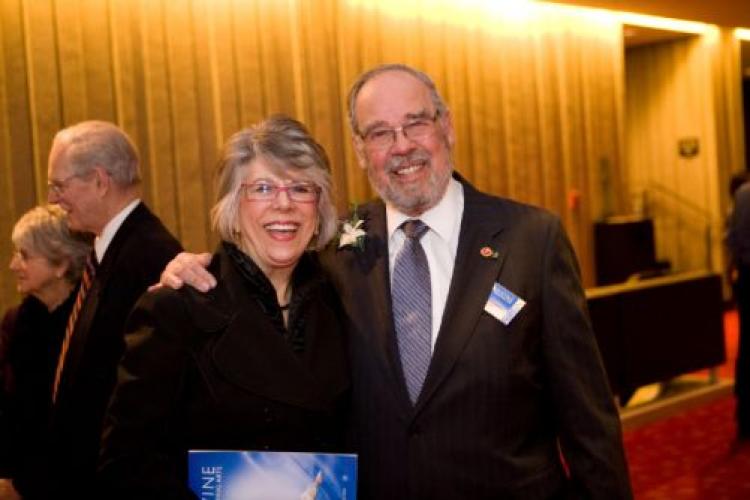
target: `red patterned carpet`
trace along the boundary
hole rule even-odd
[[[738,448],[735,444],[734,399],[729,396],[634,430],[625,432],[624,438],[634,492],[636,500],[715,500],[750,500],[750,443]],[[725,332],[727,339],[727,364],[719,370],[720,377],[732,376],[737,343],[737,321],[735,313],[729,312],[725,319]]]
[[[633,431],[626,432],[624,438],[634,492],[636,499],[651,500],[750,499],[750,443],[738,448],[733,443],[735,428],[733,417],[734,399],[727,397]]]

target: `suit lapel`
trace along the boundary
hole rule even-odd
[[[356,325],[362,325],[357,334],[365,337],[365,345],[374,348],[368,355],[375,357],[377,366],[381,368],[381,379],[397,392],[405,417],[411,408],[400,364],[395,335],[391,301],[387,226],[384,204],[379,200],[365,206],[361,215],[365,221],[366,238],[364,251],[347,248],[337,250],[337,257],[342,261],[335,266],[345,271],[340,281],[340,289],[350,317]]]
[[[111,275],[116,270],[119,253],[127,240],[143,219],[151,214],[141,201],[125,219],[115,234],[106,251],[103,260],[99,265],[92,285],[87,295],[72,336],[69,350],[66,357],[61,385],[65,386],[73,383],[85,350],[85,346],[94,324],[101,299],[105,291]],[[96,335],[117,333],[119,334],[123,332],[102,332]],[[124,329],[124,324],[119,326]]]
[[[461,225],[458,248],[451,282],[441,325],[428,373],[415,410],[415,415],[424,406],[448,375],[471,337],[482,313],[490,292],[508,253],[503,237],[503,221],[498,219],[496,209],[490,210],[487,204],[492,200],[478,192],[466,182],[462,182],[464,189],[464,209]],[[481,251],[487,246],[492,254],[484,257]]]

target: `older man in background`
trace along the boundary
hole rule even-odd
[[[48,482],[50,498],[95,498],[93,487],[103,416],[116,379],[116,367],[124,349],[123,329],[126,318],[137,299],[158,277],[165,264],[180,251],[181,245],[140,199],[140,178],[138,153],[130,138],[115,125],[101,121],[85,121],[60,131],[53,141],[48,164],[49,201],[59,205],[67,212],[70,229],[96,234],[94,253],[89,258],[77,300],[68,322],[53,387],[53,407],[49,448],[49,469],[39,479]]]

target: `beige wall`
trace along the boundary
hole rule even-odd
[[[201,250],[213,247],[207,215],[212,199],[210,181],[217,148],[232,132],[273,112],[287,112],[305,121],[331,154],[340,193],[340,207],[372,197],[366,177],[353,160],[343,106],[347,86],[359,72],[376,63],[399,61],[419,66],[434,76],[452,109],[458,137],[456,167],[481,189],[547,207],[562,217],[579,255],[587,284],[593,281],[591,222],[605,215],[627,212],[629,201],[622,161],[624,144],[624,76],[620,26],[615,17],[542,4],[528,6],[525,12],[455,6],[455,2],[432,2],[429,9],[414,1],[296,0],[0,0],[0,234],[8,240],[13,221],[27,209],[46,198],[46,155],[55,130],[85,118],[114,120],[135,138],[144,159],[144,197],[190,250]],[[11,251],[9,243],[0,243],[0,310],[17,300],[6,265]],[[578,192],[580,203],[568,202]]]
[[[629,49],[626,56],[626,168],[630,193],[636,210],[655,218],[657,251],[659,258],[669,260],[676,271],[703,269],[722,270],[722,238],[728,176],[731,171],[741,170],[744,165],[740,92],[739,61],[736,50],[738,45],[729,32],[712,31],[705,35]],[[697,157],[687,158],[678,155],[678,141],[685,138],[697,138],[700,148]]]

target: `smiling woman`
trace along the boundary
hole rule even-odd
[[[322,249],[328,242],[336,231],[336,216],[332,198],[329,161],[323,148],[311,138],[299,122],[280,116],[275,116],[257,125],[234,134],[226,143],[217,171],[217,191],[218,201],[212,210],[212,221],[222,240],[231,242],[247,254],[273,284],[279,303],[287,304],[291,292],[289,278],[297,262],[307,248]]]
[[[300,122],[277,115],[231,136],[223,149],[216,173],[217,202],[212,210],[213,225],[222,240],[208,269],[217,279],[217,286],[205,295],[189,287],[178,290],[164,288],[145,295],[137,305],[128,324],[128,347],[120,368],[120,377],[105,423],[100,469],[105,498],[192,498],[185,479],[187,454],[190,449],[278,450],[285,451],[340,451],[349,382],[339,300],[320,268],[316,252],[331,240],[336,225],[327,155]]]

